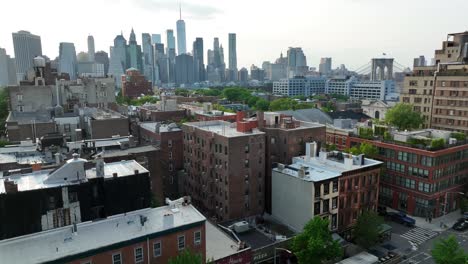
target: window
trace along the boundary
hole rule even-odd
[[[153,243],[153,255],[154,257],[158,257],[162,255],[162,246],[161,241],[160,241]]]
[[[168,147],[171,148],[172,146],[172,140],[168,140]]]
[[[115,253],[117,254],[113,254],[112,257],[112,263],[115,264],[122,264],[122,258],[121,253]]]
[[[143,249],[142,247],[138,247],[134,249],[135,263],[143,263]]]
[[[338,198],[336,197],[335,196],[332,200],[332,209],[336,209],[337,207]]]
[[[201,243],[201,231],[196,231],[194,234],[194,245],[200,245]]]
[[[329,193],[330,186],[329,183],[327,183],[323,185],[324,187],[324,195],[328,195]]]
[[[19,112],[23,112],[24,110],[23,111],[23,106],[19,105],[17,107],[17,111]]]
[[[179,236],[178,237],[178,250],[180,251],[185,249],[185,236],[183,235]]]
[[[323,212],[325,213],[329,212],[329,199],[325,200],[323,202]]]
[[[336,180],[337,181],[333,181],[333,192],[337,192],[338,190],[338,181]]]
[[[18,101],[22,101],[23,99],[23,94],[17,94],[17,99]]]
[[[245,168],[249,168],[249,160],[247,159],[245,159],[244,164],[245,164]]]
[[[315,202],[314,205],[314,215],[319,215],[320,213],[320,202]]]
[[[245,145],[245,153],[249,153],[249,145]]]

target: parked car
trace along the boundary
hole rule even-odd
[[[455,230],[460,231],[464,231],[468,229],[468,220],[466,218],[462,218],[460,219],[454,224],[452,228]]]
[[[407,216],[405,213],[401,212],[388,212],[387,215],[391,220],[411,227],[414,226],[415,226],[415,219],[412,218]]]

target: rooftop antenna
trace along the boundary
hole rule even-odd
[[[180,16],[180,20],[182,20],[181,17],[181,3],[179,0],[179,10]]]

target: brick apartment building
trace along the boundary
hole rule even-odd
[[[151,81],[146,80],[145,76],[141,74],[139,70],[134,68],[130,68],[126,70],[126,74],[121,76],[122,87],[122,95],[125,97],[136,98],[142,95],[153,95],[153,89]]]
[[[378,147],[378,154],[375,158],[385,162],[384,170],[380,182],[379,203],[395,209],[404,211],[411,215],[425,217],[431,215],[435,217],[443,215],[445,207],[447,212],[455,211],[459,206],[460,192],[464,192],[464,186],[468,169],[468,142],[457,142],[449,139],[452,132],[427,129],[425,130],[404,132],[393,132],[394,141],[362,139],[357,136],[350,137],[350,147],[366,142]],[[433,149],[416,144],[410,144],[412,138],[425,139],[432,139],[443,138],[447,144],[439,149]]]
[[[161,169],[158,173],[162,178],[163,190],[164,196],[173,199],[179,195],[180,184],[177,176],[180,170],[184,169],[183,162],[183,131],[175,124],[163,124],[156,122],[144,122],[139,124],[139,133],[138,137],[141,145],[149,144],[156,145],[160,148],[160,152],[157,158]]]
[[[184,133],[184,164],[186,172],[185,181],[185,192],[191,196],[195,206],[208,216],[219,221],[233,220],[262,213],[264,209],[265,201],[264,193],[265,189],[264,181],[265,175],[265,133],[257,129],[257,119],[245,119],[243,113],[239,111],[237,122],[233,123],[218,120],[212,121],[185,123],[181,126]]]
[[[404,81],[404,87],[400,97],[400,102],[413,104],[414,110],[421,113],[425,121],[424,128],[432,128],[463,132],[468,135],[468,73],[466,69],[468,65],[468,55],[462,51],[467,48],[468,42],[468,32],[459,33],[449,34],[445,42],[444,40],[442,49],[435,51],[436,65],[414,67],[413,73],[406,77]]]
[[[267,212],[271,212],[271,169],[276,166],[276,162],[286,164],[290,163],[293,157],[299,156],[305,153],[304,142],[325,142],[325,126],[321,124],[298,121],[294,120],[291,116],[274,112],[257,112],[257,120],[264,120],[264,122],[259,122],[259,129],[266,133],[265,155],[264,153],[265,165],[265,204]]]
[[[157,263],[168,263],[169,259],[174,258],[184,250],[188,250],[197,254],[201,254],[204,261],[206,257],[206,242],[205,227],[206,219],[192,205],[177,200],[172,202],[173,204],[156,208],[148,208],[117,215],[98,221],[90,221],[42,232],[0,241],[0,253],[5,263],[57,263],[80,264],[97,263],[101,264],[134,263],[144,264]],[[29,250],[30,254],[24,254],[25,247]]]
[[[279,164],[273,171],[272,185],[273,189],[272,200],[273,204],[272,214],[275,218],[301,232],[306,223],[315,216],[326,218],[330,221],[330,229],[342,232],[346,231],[354,225],[357,218],[364,210],[376,210],[378,203],[378,190],[380,170],[382,162],[366,158],[362,155],[355,156],[337,151],[327,152],[323,150],[318,151],[318,143],[306,143],[306,155],[294,157],[289,165]]]
[[[187,117],[187,113],[185,109],[178,109],[177,107],[173,108],[161,108],[161,106],[155,105],[145,105],[138,107],[138,116],[141,121],[164,122],[179,122],[183,119]]]

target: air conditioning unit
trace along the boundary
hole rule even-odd
[[[246,232],[250,230],[249,223],[245,221],[241,221],[233,224],[233,228],[236,233],[242,233]]]

